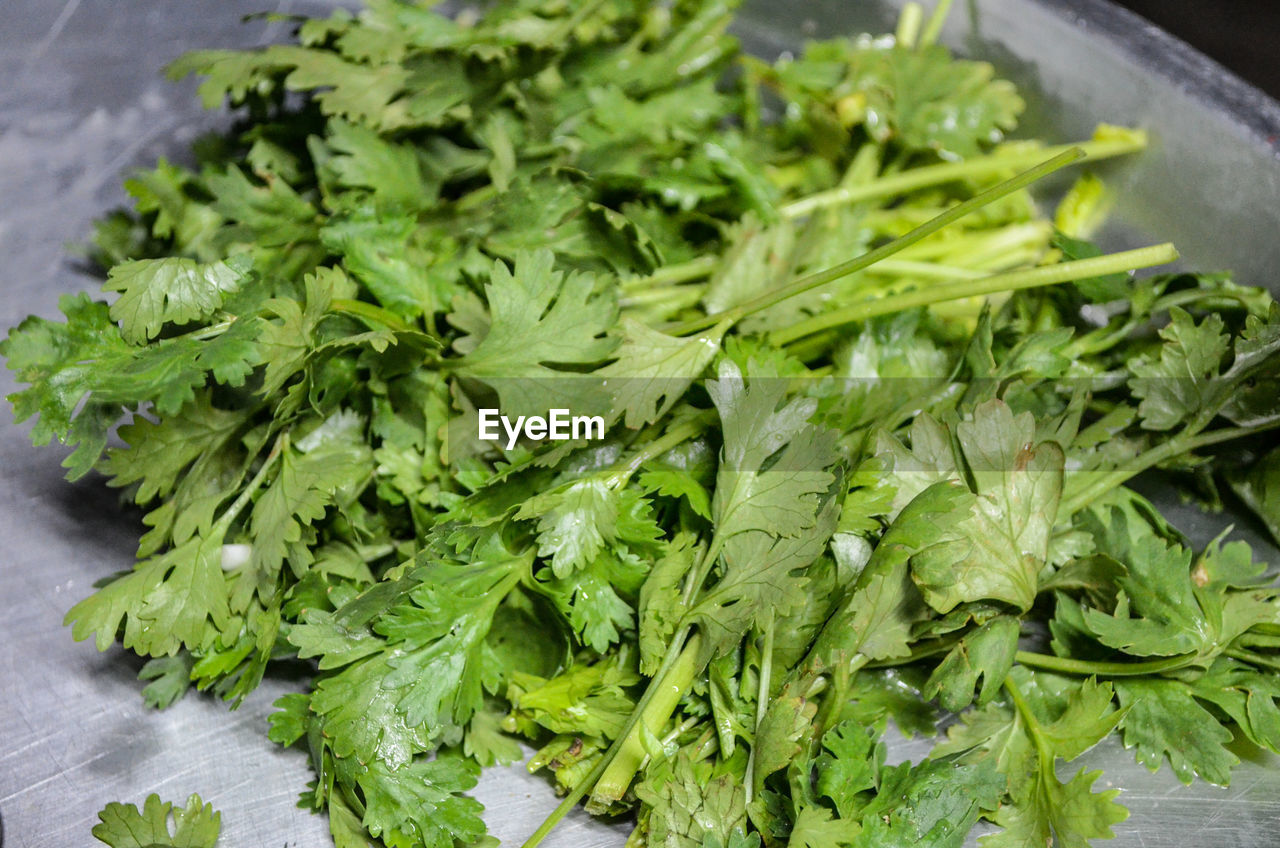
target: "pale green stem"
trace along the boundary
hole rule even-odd
[[[1140,473],[1184,453],[1262,432],[1280,426],[1280,421],[1257,427],[1240,427],[1224,428],[1188,437],[1175,437],[1141,454],[1124,468],[1106,472],[1100,472],[1082,489],[1073,493],[1060,504],[1059,515],[1068,517]]]
[[[380,324],[395,332],[409,333],[415,331],[412,327],[398,316],[386,309],[366,302],[348,299],[334,299],[330,305],[333,311],[347,314]]]
[[[679,630],[670,644],[660,667],[614,741],[593,769],[569,791],[565,797],[523,844],[520,848],[535,848],[596,784],[611,762],[623,748],[646,708],[664,685],[663,681],[680,659],[685,642],[691,629],[687,626]]]
[[[899,46],[909,49],[913,48],[916,44],[918,36],[923,20],[923,10],[918,2],[908,2],[903,8],[895,32],[895,41]]]
[[[915,168],[862,185],[836,188],[810,195],[783,206],[779,211],[782,216],[790,218],[803,217],[821,208],[851,204],[869,200],[897,196],[919,189],[965,179],[979,179],[997,176],[1008,171],[1028,167],[1063,152],[1079,149],[1083,151],[1085,160],[1097,160],[1130,154],[1145,149],[1142,140],[1108,139],[1087,141],[1078,144],[1054,146],[1026,151],[995,153],[958,162],[949,162]]]
[[[862,270],[917,243],[977,210],[1042,178],[1079,159],[1083,154],[1078,148],[1072,148],[1019,175],[958,204],[925,224],[890,242],[849,261],[804,277],[778,289],[771,291],[729,310],[678,324],[666,330],[672,334],[684,335],[716,325],[723,321],[735,322],[746,316],[770,307],[787,299]]]
[[[962,280],[900,293],[858,303],[809,318],[769,334],[771,341],[779,345],[831,328],[909,309],[959,299],[1040,287],[1096,276],[1169,263],[1178,259],[1177,251],[1169,243],[1092,258],[993,275],[979,280]]]
[[[765,629],[760,666],[756,708],[756,716],[752,747],[749,753],[744,779],[746,804],[752,802],[756,745],[754,741],[759,739],[760,729],[767,711],[771,681],[772,662],[774,650],[774,621],[772,609],[770,609],[768,623]]]
[[[622,291],[629,293],[642,290],[686,282],[698,279],[711,273],[720,262],[720,257],[713,255],[707,255],[683,262],[664,266],[647,275],[623,279],[620,284]]]
[[[1196,661],[1196,654],[1181,655],[1155,660],[1135,662],[1111,662],[1085,661],[1023,651],[1018,651],[1015,655],[1015,661],[1029,667],[1059,673],[1108,677],[1142,676],[1162,673],[1187,667]]]
[[[654,678],[655,693],[644,708],[640,719],[626,736],[623,744],[596,782],[591,793],[594,802],[612,803],[622,799],[646,756],[641,734],[642,726],[655,736],[661,732],[670,719],[680,700],[692,685],[697,669],[697,661],[701,646],[701,636],[695,632],[688,640],[677,661],[666,674]]]
[[[928,21],[918,43],[920,47],[928,47],[936,43],[948,15],[953,0],[939,0],[939,1]]]

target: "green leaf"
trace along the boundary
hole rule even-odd
[[[960,764],[938,760],[925,760],[917,764],[902,763],[884,770],[878,779],[878,793],[860,812],[864,830],[855,844],[885,848],[909,845],[925,845],[931,848],[961,848],[981,813],[995,811],[1006,786],[1006,778],[997,772],[990,761],[973,764]]]
[[[801,754],[807,743],[802,741],[810,730],[817,711],[817,704],[795,693],[789,683],[778,695],[770,701],[755,732],[752,748],[754,755],[753,794],[759,794],[769,776],[787,767]]]
[[[627,692],[627,688],[635,685],[639,679],[633,664],[628,666],[626,658],[615,654],[591,665],[575,664],[548,679],[514,670],[507,695],[513,706],[513,714],[555,733],[599,737],[611,739],[618,735],[637,701]]]
[[[724,570],[720,580],[702,594],[688,613],[689,618],[699,623],[706,637],[703,648],[704,656],[720,655],[732,648],[752,625],[763,627],[770,616],[787,616],[805,605],[807,579],[803,573],[824,551],[834,530],[836,518],[835,501],[829,500],[819,508],[814,524],[804,535],[794,538],[778,538],[763,530],[751,530],[732,536],[723,548]]]
[[[956,425],[956,436],[976,487],[967,516],[950,529],[945,539],[917,553],[912,557],[912,574],[928,604],[940,612],[948,612],[959,603],[983,600],[1000,600],[1024,610],[1030,607],[1038,591],[1037,578],[1047,559],[1049,539],[1055,521],[1062,488],[1064,453],[1055,442],[1034,443],[1034,421],[1030,413],[1015,417],[1009,407],[999,400],[986,402],[975,409],[972,417]]]
[[[1107,525],[1095,518],[1088,523],[1101,547],[1111,553],[1125,565],[1127,573],[1115,580],[1122,592],[1112,614],[1090,608],[1083,611],[1084,624],[1103,644],[1139,656],[1171,656],[1195,652],[1205,664],[1256,624],[1274,621],[1273,592],[1254,588],[1236,591],[1231,585],[1241,577],[1215,576],[1222,569],[1242,571],[1248,585],[1258,574],[1245,549],[1233,548],[1225,557],[1213,546],[1193,571],[1191,551],[1162,539],[1147,523],[1116,507],[1112,507]],[[1231,558],[1244,554],[1244,565],[1230,565]]]
[[[746,822],[745,791],[741,784],[728,774],[713,776],[708,773],[708,763],[693,764],[685,753],[679,752],[673,760],[662,761],[649,769],[645,780],[636,786],[636,794],[649,808],[649,845],[665,848],[701,848],[706,842],[732,844],[740,839]]]
[[[440,186],[429,184],[424,178],[417,153],[413,147],[386,141],[373,131],[341,120],[329,121],[326,142],[336,152],[326,163],[334,172],[340,185],[369,190],[377,201],[389,209],[416,210],[425,208],[435,202]]]
[[[583,568],[597,557],[605,546],[616,539],[621,493],[610,487],[606,480],[596,477],[587,477],[575,481],[558,490],[538,495],[522,504],[515,517],[519,519],[538,519],[539,555],[551,558],[551,567],[557,577],[566,577],[576,570]]]
[[[647,675],[655,674],[669,643],[686,611],[680,589],[686,574],[692,569],[700,550],[695,544],[695,538],[690,534],[679,534],[667,545],[663,554],[654,564],[640,590],[639,597],[638,633],[641,672]]]
[[[147,661],[139,673],[139,679],[151,681],[142,690],[143,699],[148,706],[158,709],[165,709],[182,698],[191,686],[191,677],[193,658],[188,653],[180,653],[175,656],[154,658]]]
[[[366,800],[363,824],[372,836],[379,837],[388,845],[419,845],[428,848],[453,848],[458,843],[471,844],[485,834],[485,826],[480,817],[483,807],[477,800],[462,794],[476,785],[479,768],[460,757],[441,755],[431,760],[418,759],[394,771],[376,760],[357,780]]]
[[[874,661],[909,656],[913,623],[924,616],[923,602],[907,567],[912,557],[944,537],[951,526],[968,512],[970,504],[969,494],[950,482],[939,482],[924,490],[902,510],[881,539],[852,589],[820,633],[811,650],[809,662],[820,667],[841,667],[858,655]]]
[[[1274,540],[1280,545],[1280,448],[1269,452],[1256,461],[1232,471],[1227,478],[1233,490],[1250,510],[1263,522]]]
[[[227,295],[237,291],[246,278],[245,263],[239,261],[202,263],[179,257],[168,257],[160,259],[135,260],[115,265],[109,272],[103,290],[121,292],[120,297],[110,306],[110,317],[121,323],[121,335],[131,344],[142,344],[156,337],[167,323],[180,325],[209,317],[220,309]]]
[[[1128,818],[1128,811],[1114,801],[1120,790],[1116,789],[1093,793],[1092,786],[1103,775],[1101,771],[1086,772],[1082,768],[1068,783],[1062,784],[1054,778],[1045,778],[1037,782],[1031,796],[1024,802],[1015,806],[1002,806],[993,820],[1004,829],[998,833],[980,839],[981,848],[1024,848],[1031,845],[1056,845],[1065,848],[1089,848],[1090,840],[1113,838],[1111,826]]]
[[[866,801],[858,796],[877,787],[885,753],[883,745],[877,742],[876,733],[854,722],[845,721],[830,729],[823,735],[822,744],[828,753],[821,756],[814,762],[817,772],[816,788],[819,793],[831,799],[841,818],[857,818]]]
[[[175,807],[171,802],[162,802],[157,794],[147,796],[141,811],[133,804],[109,803],[98,815],[101,822],[92,828],[93,837],[113,848],[215,848],[220,830],[221,816],[210,804],[205,804],[196,794],[190,796],[185,807]]]
[[[644,491],[675,498],[683,498],[694,513],[705,519],[711,519],[711,498],[706,489],[691,472],[679,468],[653,467],[639,474],[639,482]]]
[[[175,415],[166,417],[161,423],[139,417],[119,428],[119,434],[128,446],[109,448],[101,469],[112,478],[109,485],[123,487],[138,484],[132,500],[142,505],[158,497],[167,498],[172,494],[184,470],[202,456],[215,451],[230,438],[243,423],[242,415],[215,408],[209,393],[201,392]]]
[[[1198,702],[1186,684],[1176,680],[1134,679],[1116,681],[1116,691],[1121,704],[1127,711],[1121,723],[1125,746],[1135,749],[1137,760],[1154,772],[1166,758],[1174,773],[1182,783],[1189,784],[1196,775],[1211,783],[1226,786],[1230,781],[1230,771],[1239,761],[1225,746],[1232,738],[1232,733]]]
[[[133,571],[115,579],[92,595],[76,604],[66,615],[63,623],[72,625],[73,638],[81,641],[93,633],[98,650],[107,650],[123,624],[123,646],[139,654],[156,657],[175,654],[182,648],[195,651],[207,646],[230,621],[227,585],[222,566],[222,532],[216,532],[207,537],[195,537],[164,554],[139,563]]]
[[[708,314],[720,313],[738,306],[788,282],[793,260],[791,255],[797,246],[795,228],[785,220],[768,226],[764,225],[755,214],[748,214],[727,235],[728,246],[720,262],[712,273],[702,300],[703,306]]]
[[[595,281],[584,273],[563,274],[553,270],[554,256],[548,249],[517,255],[514,272],[500,261],[496,261],[485,289],[491,318],[487,331],[453,367],[457,374],[484,382],[497,391],[504,416],[541,414],[556,406],[573,409],[577,415],[592,411],[575,402],[575,381],[550,366],[592,365],[608,356],[616,346],[615,340],[602,336],[614,323],[615,308],[610,297],[594,293]]]
[[[224,234],[244,243],[254,243],[267,247],[276,247],[300,242],[315,241],[317,234],[318,214],[315,208],[284,180],[273,180],[264,185],[256,185],[234,164],[223,173],[206,175],[205,181],[214,198],[210,205],[213,210],[236,224],[236,228]]]
[[[373,474],[372,457],[366,442],[361,421],[352,437],[312,446],[305,453],[287,447],[282,453],[276,476],[255,502],[250,519],[250,530],[254,539],[250,562],[243,568],[245,577],[237,594],[237,607],[248,602],[247,593],[257,592],[264,599],[272,593],[282,564],[288,559],[297,578],[311,561],[311,551],[299,547],[305,529],[323,517],[328,509],[338,503],[340,491],[345,499],[354,499]]]
[[[936,667],[925,686],[924,696],[930,698],[937,697],[944,708],[957,713],[972,703],[979,676],[982,680],[977,699],[980,706],[1000,692],[1005,677],[1012,666],[1020,632],[1020,620],[1009,616],[998,616],[965,636]]]
[[[820,497],[835,480],[827,468],[835,462],[834,434],[808,424],[816,405],[808,399],[794,399],[782,406],[787,392],[787,382],[766,371],[747,381],[733,362],[725,358],[719,366],[719,380],[707,385],[721,418],[724,442],[712,506],[717,536],[723,540],[748,530],[764,531],[773,536],[797,537],[814,524]]]
[[[1151,430],[1167,430],[1213,406],[1222,385],[1216,379],[1221,364],[1229,349],[1222,318],[1215,314],[1207,315],[1198,325],[1184,309],[1170,308],[1170,324],[1159,331],[1164,343],[1159,347],[1159,359],[1142,358],[1129,362],[1129,368],[1133,375],[1129,384],[1134,395],[1142,399],[1139,409],[1143,428]]]
[[[1117,725],[1126,719],[1128,708],[1116,710],[1112,702],[1115,693],[1111,683],[1098,683],[1094,678],[1084,680],[1078,687],[1072,687],[1069,691],[1066,707],[1056,719],[1042,727],[1043,738],[1051,745],[1055,754],[1066,761],[1071,761],[1090,749],[1114,730]]]
[[[325,247],[342,257],[343,267],[371,293],[376,302],[402,318],[412,319],[444,312],[455,295],[461,290],[449,273],[450,267],[445,262],[437,269],[430,251],[420,246],[417,219],[411,214],[376,213],[365,205],[352,212],[328,219],[318,235]]]
[[[508,765],[524,759],[524,750],[516,739],[504,732],[502,726],[502,714],[489,708],[475,712],[468,724],[463,744],[463,752],[481,766]]]
[[[851,848],[857,841],[861,830],[857,822],[834,818],[830,810],[816,806],[802,806],[798,813],[787,843],[787,848]]]
[[[628,317],[620,319],[621,342],[615,352],[617,361],[594,372],[603,379],[611,396],[614,410],[623,413],[625,426],[634,429],[662,418],[683,396],[695,379],[699,377],[718,352],[720,341],[728,326],[723,324],[699,336],[676,338],[652,329]]]

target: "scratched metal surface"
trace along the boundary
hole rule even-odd
[[[276,845],[316,848],[330,844],[323,819],[293,806],[309,775],[303,757],[268,744],[264,734],[271,701],[300,682],[270,681],[236,713],[209,698],[190,696],[164,713],[147,710],[138,699],[137,662],[117,649],[99,655],[91,645],[73,643],[60,618],[97,578],[128,566],[140,526],[98,481],[63,482],[57,449],[33,451],[6,411],[0,415],[0,604],[0,806],[5,847],[46,848],[89,844],[96,811],[110,800],[138,801],[152,791],[175,800],[197,791],[223,811],[225,846]],[[285,36],[281,24],[238,22],[246,11],[313,11],[320,3],[261,0],[68,0],[0,0],[0,327],[9,327],[30,312],[52,317],[58,294],[93,285],[68,257],[65,245],[83,240],[93,217],[126,200],[119,187],[121,172],[180,153],[196,134],[226,119],[197,109],[191,86],[164,83],[158,73],[163,64],[187,48],[255,44]],[[1190,54],[1169,50],[1165,41],[1094,0],[973,0],[976,17],[957,16],[947,33],[954,44],[986,56],[1035,93],[1031,125],[1060,138],[1085,134],[1096,120],[1140,121],[1158,136],[1154,153],[1111,174],[1125,190],[1116,244],[1155,231],[1179,241],[1194,264],[1236,266],[1250,282],[1272,282],[1280,275],[1280,162],[1266,137],[1280,127],[1279,109]],[[1280,815],[1280,771],[1275,760],[1241,749],[1242,764],[1230,789],[1179,785],[1166,770],[1151,775],[1117,745],[1109,743],[1083,758],[1089,768],[1103,767],[1134,815],[1117,829],[1116,846],[1275,846]],[[764,52],[809,35],[886,26],[894,3],[807,0],[802,12],[776,13],[784,4],[756,3],[743,37]],[[548,786],[516,768],[488,774],[478,790],[493,832],[508,843],[522,838],[553,804]],[[626,827],[601,825],[578,813],[545,844],[565,848],[621,846]],[[1184,512],[1179,521],[1201,539],[1225,521]],[[895,745],[896,757],[918,757],[921,744]],[[0,373],[0,394],[15,387],[7,371]]]

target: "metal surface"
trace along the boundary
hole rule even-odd
[[[92,582],[130,564],[140,525],[99,481],[63,482],[57,449],[34,451],[4,410],[0,427],[0,536],[7,549],[0,567],[0,806],[6,847],[33,848],[89,844],[96,811],[112,799],[139,802],[152,791],[175,801],[197,791],[223,811],[225,846],[280,845],[314,848],[330,844],[324,820],[293,805],[310,776],[303,756],[271,745],[264,735],[271,701],[300,682],[271,680],[236,713],[209,697],[190,696],[161,714],[141,705],[136,661],[117,649],[99,655],[88,643],[74,643],[60,622],[67,608],[90,591]],[[198,109],[191,86],[164,83],[158,69],[186,48],[259,43],[285,36],[281,24],[238,22],[241,14],[272,6],[270,0],[176,3],[165,0],[2,0],[0,18],[0,327],[10,327],[28,313],[53,316],[58,294],[92,287],[64,247],[85,238],[92,218],[123,201],[120,174],[164,155],[179,158],[195,134],[226,120]],[[1192,265],[1236,267],[1246,282],[1273,284],[1280,272],[1280,167],[1274,139],[1280,116],[1276,105],[1161,34],[1099,0],[970,0],[970,14],[956,14],[946,36],[963,51],[988,58],[1026,89],[1033,104],[1028,130],[1062,139],[1087,134],[1097,120],[1142,124],[1153,131],[1157,146],[1139,161],[1106,166],[1122,193],[1116,245],[1153,232],[1177,241]],[[1280,770],[1274,760],[1241,749],[1242,764],[1230,789],[1179,785],[1166,769],[1152,776],[1113,742],[1084,757],[1088,768],[1105,767],[1106,781],[1122,788],[1133,817],[1117,827],[1116,846],[1272,846],[1280,816]],[[893,3],[812,0],[801,7],[756,3],[742,27],[747,43],[766,52],[808,37],[891,26]],[[518,842],[554,803],[548,785],[516,768],[489,772],[478,791],[495,835]],[[589,821],[579,812],[545,844],[586,848],[622,845],[625,829]],[[1202,539],[1225,520],[1184,513],[1182,524]],[[275,2],[277,12],[312,12],[319,4]],[[896,756],[917,756],[925,747],[913,742],[895,747]],[[7,370],[0,375],[0,394],[15,388]]]

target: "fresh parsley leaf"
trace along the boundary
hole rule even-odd
[[[195,795],[190,796],[185,807],[178,807],[171,803],[161,801],[158,795],[152,793],[144,802],[142,810],[131,804],[109,803],[99,814],[100,823],[91,830],[95,838],[113,848],[215,848],[220,830],[221,815]]]

